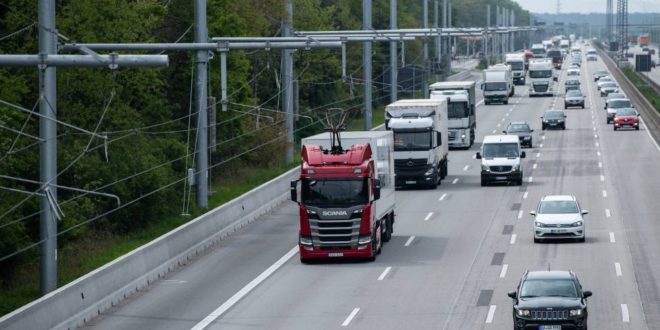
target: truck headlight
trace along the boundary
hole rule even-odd
[[[481,165],[481,170],[483,171],[490,172],[490,171],[489,167],[485,165]]]
[[[371,235],[361,235],[358,240],[358,245],[363,245],[370,244],[371,242]]]
[[[301,245],[308,246],[312,246],[312,241],[311,237],[307,236],[300,236],[299,239],[299,244]]]
[[[465,140],[466,136],[465,134],[462,134],[461,137],[462,140]]]
[[[517,164],[513,166],[513,171],[519,171],[520,169],[520,164]]]
[[[425,176],[431,176],[435,171],[434,167],[432,166],[425,172]]]
[[[581,221],[577,221],[577,222],[570,224],[574,227],[578,227],[583,225],[583,222]]]
[[[520,316],[530,316],[530,311],[525,309],[520,309],[518,310],[517,311],[517,315]]]
[[[570,316],[581,316],[583,313],[583,309],[573,309],[575,310],[570,310],[569,313]]]

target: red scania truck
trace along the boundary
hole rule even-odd
[[[299,204],[299,218],[300,222],[299,239],[300,258],[303,263],[311,259],[336,258],[366,258],[373,261],[380,252],[383,242],[389,241],[393,233],[395,200],[394,195],[394,166],[393,135],[391,131],[334,132],[322,133],[302,140],[301,174],[299,180],[291,181],[291,200]]]

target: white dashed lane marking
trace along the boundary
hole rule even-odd
[[[622,276],[622,272],[620,263],[616,262],[618,263],[613,264],[615,265],[615,271],[617,276],[620,277]]]
[[[622,316],[622,321],[626,323],[630,322],[630,320],[628,308],[627,304],[621,304]]]
[[[606,209],[605,211],[606,217],[609,217],[607,218],[611,217],[611,213],[610,209]]]
[[[517,236],[516,234],[512,234],[511,236],[510,243],[511,245],[515,244],[515,243]]]
[[[523,214],[523,210],[519,210],[517,218],[520,219],[522,218]]]
[[[452,184],[456,184],[459,180],[460,179],[456,178],[452,181]]]
[[[494,316],[496,308],[496,305],[491,305],[489,308],[488,315],[487,313],[486,323],[492,323]]]
[[[508,264],[503,264],[502,269],[500,274],[500,278],[505,278],[508,268]]]
[[[424,221],[428,221],[433,215],[433,212],[429,212],[425,218],[424,217]]]
[[[443,193],[443,195],[439,198],[439,202],[440,201],[444,200],[447,196],[447,193]]]
[[[385,278],[391,270],[392,267],[390,267],[388,266],[381,274],[378,278],[378,281],[381,281],[385,279]]]
[[[602,191],[602,195],[605,199],[607,196],[607,191],[605,190]]]
[[[614,232],[610,232],[609,234],[609,238],[611,243],[615,243],[616,242],[615,237],[615,236]]]
[[[345,320],[342,324],[343,327],[347,327],[360,310],[360,308],[354,308],[353,310]]]

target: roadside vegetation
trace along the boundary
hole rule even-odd
[[[626,76],[635,86],[649,102],[653,106],[656,111],[660,113],[660,95],[650,86],[643,80],[637,75],[640,74],[635,72],[631,69],[624,69],[623,71]]]
[[[157,69],[122,69],[112,72],[105,68],[63,68],[57,70],[58,120],[108,137],[108,144],[68,127],[58,125],[58,185],[118,195],[122,202],[121,207],[112,199],[59,189],[58,200],[65,216],[58,224],[58,286],[63,285],[185,223],[208,210],[196,209],[196,201],[186,180],[188,168],[194,168],[196,115],[191,100],[194,57],[193,52],[169,52],[169,67]],[[280,111],[282,91],[279,87],[280,51],[233,51],[228,54],[229,111],[221,112],[219,103],[216,121],[217,135],[209,160],[212,167],[209,208],[216,207],[295,166],[297,162],[284,165],[284,117]],[[39,297],[39,199],[34,193],[40,187],[16,179],[39,180],[39,145],[30,136],[39,136],[39,118],[0,104],[0,125],[14,130],[0,129],[0,174],[12,177],[0,179],[0,194],[0,316]],[[82,0],[57,2],[57,29],[63,43],[193,42],[193,2],[188,0],[159,1]],[[295,77],[299,84],[299,117],[296,123],[296,140],[324,130],[318,120],[329,107],[351,110],[350,129],[362,129],[362,45],[356,42],[348,46],[348,78],[341,80],[341,56],[338,50],[294,51]],[[208,28],[210,36],[279,36],[285,0],[208,0]],[[294,0],[294,25],[297,30],[345,30],[362,28],[362,2],[354,0]],[[34,54],[38,53],[37,1],[5,0],[0,8],[1,54]],[[39,100],[38,73],[35,68],[4,68],[0,69],[0,99],[31,110]],[[389,44],[374,44],[374,93],[373,128],[383,122],[383,107],[389,98],[389,91],[385,89]],[[482,0],[452,0],[455,26],[484,26],[486,7]],[[399,27],[406,28],[421,27],[422,2],[399,1]],[[389,27],[388,0],[374,0],[373,28],[382,29]],[[219,86],[219,55],[209,63],[209,94],[217,97]],[[410,64],[421,64],[421,41],[406,43],[406,61]],[[528,14],[511,0],[489,0],[490,4],[514,9],[520,21],[528,22]]]

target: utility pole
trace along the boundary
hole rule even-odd
[[[195,77],[195,92],[197,115],[198,130],[197,135],[197,178],[196,182],[197,190],[197,206],[203,209],[208,208],[208,140],[207,133],[208,129],[207,104],[207,99],[208,95],[207,84],[208,50],[196,50]],[[196,0],[194,12],[195,28],[195,43],[204,43],[208,42],[208,35],[206,21],[207,14],[206,7],[206,0]]]
[[[433,27],[438,31],[437,36],[435,42],[436,62],[434,68],[434,70],[438,69],[442,69],[442,42],[441,33],[439,27],[439,19],[440,15],[439,4],[439,0],[434,0],[434,23]],[[436,72],[436,81],[442,78]]]
[[[391,41],[389,47],[390,45],[390,102],[393,103],[397,100],[398,84],[398,70],[397,57],[398,59],[397,50],[397,41]],[[398,29],[397,24],[397,0],[390,0],[390,28],[394,30]]]
[[[282,105],[286,123],[286,143],[285,164],[290,164],[293,162],[294,152],[294,125],[293,102],[293,49],[283,49],[282,52],[282,70],[281,68],[283,91],[283,100]],[[282,34],[285,38],[293,36],[293,8],[292,1],[288,0],[285,6],[287,17],[282,20]]]
[[[372,125],[372,45],[371,41],[365,41],[363,44],[363,57],[364,79],[364,97],[365,101],[364,116],[364,130],[367,131],[371,129]],[[372,30],[371,12],[372,2],[371,0],[363,0],[363,30],[369,31]]]
[[[41,67],[40,84],[40,137],[43,141],[40,145],[40,181],[44,184],[43,191],[49,191],[56,202],[57,198],[57,126],[55,120],[57,116],[56,68],[51,66]],[[42,296],[57,289],[57,219],[51,207],[46,194],[40,197],[40,236],[43,241],[40,245],[40,286]],[[57,53],[57,36],[54,32],[56,29],[55,0],[40,0],[38,17],[39,23],[39,53],[46,56]]]
[[[443,45],[445,56],[445,64],[443,72],[444,78],[443,80],[447,78],[451,73],[451,55],[450,40],[450,36],[444,38],[442,43]],[[449,7],[448,0],[443,0],[443,28],[446,29],[448,28],[449,12]]]
[[[429,50],[429,41],[427,37],[424,37],[422,41],[423,43],[423,56],[424,70],[422,86],[423,93],[423,97],[428,100],[429,96]],[[428,0],[423,0],[423,29],[429,29],[428,14],[429,6]]]
[[[486,8],[486,27],[484,30],[483,45],[484,51],[484,55],[486,59],[486,66],[489,66],[491,61],[490,57],[492,52],[490,50],[491,45],[490,40],[491,13],[491,5],[487,3]]]

